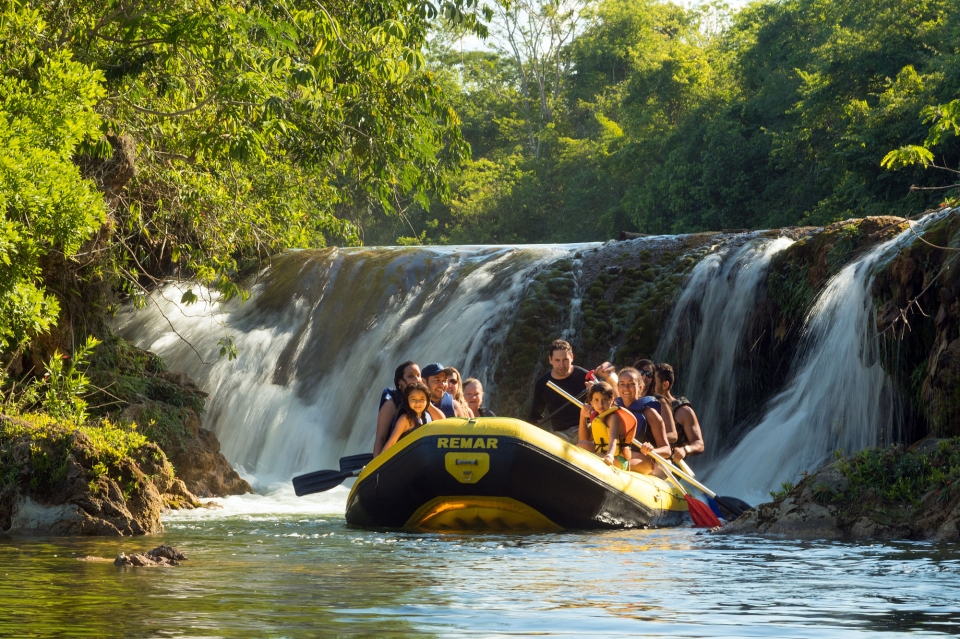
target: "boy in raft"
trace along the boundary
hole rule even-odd
[[[631,444],[637,432],[637,419],[627,410],[614,404],[614,389],[605,382],[596,382],[587,391],[587,401],[581,410],[578,447],[603,455],[603,461],[609,465],[617,464],[621,469],[627,469],[632,455]],[[616,456],[619,448],[622,456]]]
[[[687,457],[703,454],[705,447],[700,425],[697,416],[688,400],[684,396],[678,399],[673,397],[671,392],[675,379],[673,367],[666,363],[662,363],[655,366],[656,392],[668,401],[673,413],[674,419],[677,425],[678,438],[673,445],[672,460],[678,462]]]
[[[391,433],[383,448],[384,452],[398,442],[402,437],[416,429],[432,421],[444,418],[444,414],[429,402],[430,392],[427,386],[421,382],[414,382],[406,386],[403,393],[403,402],[397,416]]]
[[[396,368],[394,376],[394,387],[384,389],[381,394],[377,420],[375,439],[373,453],[375,457],[381,453],[384,445],[391,433],[391,429],[402,402],[402,395],[406,386],[412,383],[421,382],[421,372],[419,366],[414,361],[406,361]]]
[[[618,377],[618,385],[619,397],[615,399],[615,404],[630,411],[637,419],[638,435],[630,446],[640,453],[640,457],[632,457],[629,461],[629,470],[643,474],[652,474],[658,466],[646,456],[653,452],[666,459],[672,454],[664,421],[660,414],[660,403],[653,397],[640,397],[640,373],[636,368],[626,367],[620,370]]]

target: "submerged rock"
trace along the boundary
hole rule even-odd
[[[762,504],[717,531],[721,534],[752,534],[775,538],[804,539],[896,539],[960,541],[960,490],[956,487],[960,478],[960,437],[948,440],[926,440],[909,451],[900,446],[864,451],[826,466],[794,486],[786,485],[773,502]]]
[[[181,561],[186,561],[187,557],[177,549],[166,545],[162,545],[144,553],[135,553],[129,556],[124,553],[120,553],[113,562],[117,567],[145,567],[168,566],[175,566],[179,565]]]

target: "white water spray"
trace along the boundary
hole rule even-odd
[[[336,465],[337,457],[371,450],[380,389],[392,384],[393,369],[404,360],[457,366],[463,375],[479,377],[495,401],[495,392],[490,379],[513,309],[537,268],[571,252],[564,246],[467,248],[341,249],[295,252],[278,258],[245,304],[183,306],[179,302],[184,286],[169,285],[154,295],[155,304],[140,312],[125,308],[116,322],[120,334],[163,357],[171,368],[185,371],[211,394],[204,424],[218,435],[226,458],[256,477],[258,486],[285,480],[298,473]],[[241,355],[235,362],[217,356],[218,343],[226,330],[234,335]],[[202,363],[193,348],[209,363]]]
[[[690,354],[675,365],[678,372],[678,389],[690,399],[697,413],[706,441],[715,443],[719,440],[721,428],[732,419],[736,405],[736,379],[738,358],[751,347],[743,342],[749,319],[755,310],[761,283],[766,276],[772,257],[795,242],[791,238],[782,237],[775,239],[759,238],[751,240],[741,247],[711,254],[698,263],[672,311],[667,330],[660,342],[655,356],[657,361],[664,361],[669,353]],[[706,458],[714,448],[709,447]]]
[[[709,473],[708,482],[712,489],[756,501],[767,501],[769,492],[785,481],[795,481],[803,471],[814,471],[840,450],[846,454],[892,441],[895,410],[891,384],[881,365],[874,310],[870,289],[878,265],[892,257],[900,246],[914,239],[914,233],[909,229],[895,238],[878,245],[844,268],[828,282],[805,319],[805,327],[790,381],[785,389],[771,400],[762,421]],[[934,214],[917,223],[925,226],[941,216]]]

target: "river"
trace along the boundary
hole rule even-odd
[[[216,500],[223,508],[180,512],[165,517],[165,534],[131,539],[73,538],[27,539],[0,537],[0,637],[306,637],[505,636],[834,637],[960,634],[960,547],[913,542],[859,543],[776,541],[706,534],[691,528],[526,535],[453,535],[370,532],[347,528],[343,518],[347,489],[298,499],[284,486],[274,486],[264,494]],[[143,551],[162,543],[177,546],[190,560],[176,568],[118,568],[110,563],[78,561],[85,554],[113,558],[117,553]]]

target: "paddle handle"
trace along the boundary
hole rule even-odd
[[[675,473],[695,487],[699,489],[712,498],[716,498],[716,493],[712,491],[682,470],[674,466],[672,469]],[[650,454],[665,464],[667,463],[666,461],[654,454]]]
[[[575,397],[571,395],[551,381],[547,380],[546,385],[552,389],[568,400],[579,408],[583,408],[583,403],[581,402]]]
[[[652,458],[661,468],[670,481],[685,497],[688,493],[680,484],[671,471],[670,467],[665,460],[655,453],[651,452],[647,455]]]

